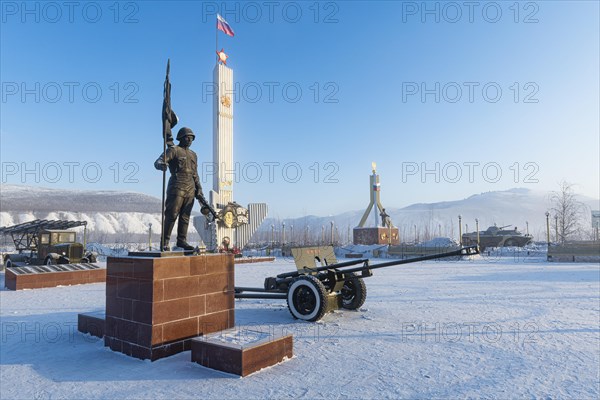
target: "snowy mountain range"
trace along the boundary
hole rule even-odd
[[[532,234],[536,239],[544,240],[546,230],[546,219],[545,212],[551,210],[550,192],[536,191],[524,188],[515,188],[504,191],[493,191],[474,195],[462,200],[415,204],[402,208],[387,207],[383,204],[391,218],[393,225],[399,227],[401,240],[412,241],[416,239],[421,240],[437,236],[458,238],[458,215],[462,218],[463,232],[476,230],[476,217],[479,221],[479,230],[484,230],[493,225],[517,227],[519,231]],[[267,219],[262,227],[274,225],[276,231],[284,222],[287,227],[286,235],[290,234],[289,226],[294,225],[294,238],[298,240],[298,235],[304,234],[298,228],[305,230],[307,225],[313,235],[316,228],[321,233],[324,225],[327,236],[329,235],[332,220],[337,229],[337,233],[342,241],[348,238],[350,230],[358,224],[365,210],[356,210],[326,217],[308,216],[301,218],[277,220]],[[584,229],[591,227],[591,219],[590,210],[600,210],[600,200],[578,195],[578,200],[583,204],[582,225]],[[372,211],[365,226],[375,226],[376,221],[380,223],[379,214]]]
[[[2,185],[0,192],[0,226],[8,226],[36,219],[52,219],[83,220],[88,221],[88,230],[110,234],[125,233],[146,233],[150,222],[160,231],[161,212],[160,214],[161,203],[160,199],[141,193],[113,191],[86,191],[44,188],[22,185]]]
[[[160,226],[160,199],[142,193],[111,191],[82,191],[44,188],[20,185],[2,185],[0,192],[0,226],[9,226],[38,218],[53,219],[88,220],[88,230],[110,234],[143,234],[147,232],[149,222],[158,230]],[[475,231],[475,218],[478,218],[480,231],[495,223],[499,226],[511,225],[526,234],[528,222],[529,233],[540,239],[545,235],[545,212],[551,209],[550,193],[521,188],[477,194],[461,200],[414,204],[403,208],[386,207],[394,225],[399,227],[401,236],[407,240],[436,236],[458,237],[458,214],[462,217],[463,230]],[[264,222],[260,229],[263,233],[280,232],[285,222],[287,239],[299,240],[302,234],[320,235],[324,228],[329,235],[332,220],[340,240],[346,239],[350,230],[360,221],[365,210],[355,210],[328,216],[309,215],[297,218],[278,219],[271,217]],[[581,196],[578,200],[583,203],[586,209],[582,216],[583,227],[589,226],[590,210],[600,210],[600,200]],[[376,219],[373,211],[367,221],[367,226],[374,226]]]
[[[22,185],[6,185],[1,186],[0,198],[2,211],[17,212],[51,212],[58,211],[85,212],[125,212],[160,213],[160,199],[145,194],[133,192],[78,190],[54,189]]]

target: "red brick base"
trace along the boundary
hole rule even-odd
[[[112,349],[137,358],[154,360],[190,349],[190,339],[197,336],[234,327],[234,272],[233,255],[225,254],[166,257],[162,258],[138,257],[109,258],[107,264],[105,345]]]
[[[11,268],[6,268],[5,279],[5,285],[8,289],[13,290],[43,288],[102,282],[106,282],[106,268],[101,268],[76,270],[56,272],[44,272],[40,267],[29,266],[25,267]],[[58,265],[54,268],[63,267],[65,266]],[[43,266],[43,268],[48,269],[48,267]],[[22,273],[17,273],[21,271],[25,271]],[[34,270],[39,269],[39,271]]]
[[[103,338],[105,329],[105,317],[104,313],[83,313],[78,315],[78,332],[86,333],[99,338]]]
[[[390,244],[395,245],[399,244],[399,235],[398,228],[391,228],[391,229],[383,227],[374,227],[370,228],[353,228],[353,244],[358,245],[371,245],[375,244],[384,245]],[[390,231],[391,233],[391,241],[390,238]]]
[[[262,339],[242,345],[243,339],[238,343],[228,342],[219,339],[228,335],[239,335],[242,339],[249,333],[232,329],[220,333],[192,339],[191,344],[191,353],[192,361],[209,368],[242,376],[246,376],[259,370],[276,364],[293,357],[293,340],[292,335],[278,335],[268,334]]]

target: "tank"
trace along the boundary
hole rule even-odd
[[[518,231],[516,226],[514,229],[505,229],[511,227],[510,225],[499,227],[495,225],[489,227],[487,230],[479,232],[479,242],[480,250],[490,247],[510,247],[514,246],[521,247],[532,241],[532,235],[525,235]],[[475,232],[462,234],[462,245],[473,245],[477,244],[477,232]]]

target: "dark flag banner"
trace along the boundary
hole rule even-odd
[[[174,142],[173,141],[172,128],[177,124],[178,120],[176,115],[171,108],[171,86],[169,78],[170,66],[170,58],[167,64],[166,75],[164,84],[162,116],[163,130],[163,138],[168,146],[173,146]]]

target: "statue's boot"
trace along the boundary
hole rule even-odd
[[[194,198],[193,197],[189,198],[184,198],[181,210],[179,216],[177,234],[177,246],[186,250],[194,250],[194,247],[187,243],[187,234],[190,218],[191,210],[193,206]]]
[[[194,250],[195,248],[187,243],[188,242],[182,241],[184,242],[177,241],[177,247],[179,247],[185,250]]]
[[[163,247],[162,251],[168,251],[170,250],[169,243],[170,238],[172,230],[173,230],[175,222],[175,220],[170,218],[167,216],[165,216],[165,224],[163,236]]]

